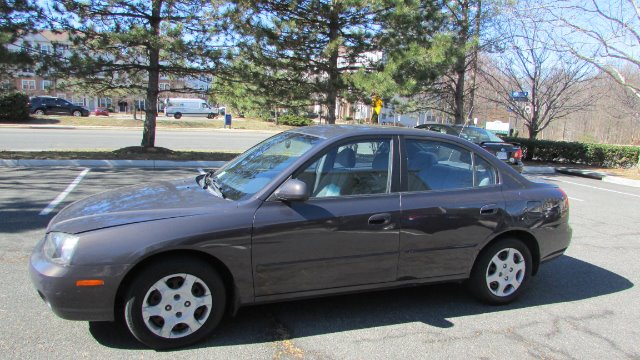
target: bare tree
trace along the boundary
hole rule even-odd
[[[487,100],[507,107],[517,118],[522,119],[529,133],[529,138],[533,139],[554,121],[586,108],[594,100],[584,97],[581,93],[587,85],[590,76],[588,63],[562,53],[555,52],[544,31],[541,30],[542,24],[529,18],[523,18],[516,14],[508,29],[508,39],[505,44],[505,52],[494,58],[495,66],[485,66],[481,74],[483,79],[495,92]],[[521,93],[514,96],[514,92]]]
[[[554,26],[554,39],[556,44],[560,49],[568,52],[580,59],[592,64],[629,90],[640,100],[640,81],[625,76],[623,69],[634,68],[636,73],[640,71],[640,54],[637,49],[640,44],[640,0],[560,0],[545,8]]]

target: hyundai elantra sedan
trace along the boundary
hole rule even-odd
[[[307,297],[447,281],[464,282],[474,297],[488,304],[507,304],[521,295],[542,262],[561,256],[570,243],[569,206],[566,194],[555,185],[530,181],[481,147],[457,137],[414,129],[355,126],[314,126],[282,132],[258,144],[219,169],[190,179],[144,183],[98,194],[69,205],[52,219],[42,240],[36,245],[30,260],[31,277],[37,291],[54,313],[65,319],[91,321],[125,321],[130,332],[141,342],[155,349],[181,347],[209,337],[225,313],[235,313],[241,306]]]

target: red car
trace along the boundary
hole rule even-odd
[[[105,108],[101,107],[97,107],[94,112],[96,116],[109,116],[109,111]]]

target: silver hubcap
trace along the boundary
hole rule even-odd
[[[142,306],[142,314],[144,322],[150,331],[163,338],[179,338],[192,334],[204,325],[212,310],[212,298],[210,290],[200,278],[187,274],[174,274],[165,277],[153,284],[146,294]]]
[[[520,286],[524,278],[526,265],[522,255],[517,249],[509,248],[505,248],[494,255],[489,264],[486,273],[486,282],[489,289],[495,296],[504,297],[513,294]]]

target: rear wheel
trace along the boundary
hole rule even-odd
[[[182,116],[182,114],[178,112],[179,113],[175,113],[174,116],[175,119],[180,119]]]
[[[226,304],[226,292],[223,282],[217,272],[206,263],[192,258],[183,257],[152,264],[140,272],[129,287],[125,299],[125,320],[130,331],[140,341],[153,349],[165,349],[185,346],[201,340],[210,335],[222,318]]]
[[[45,111],[41,109],[36,109],[38,110],[35,110],[34,114],[37,115],[45,115]]]
[[[491,304],[506,304],[518,298],[524,290],[532,273],[532,258],[530,250],[522,241],[514,238],[507,238],[494,243],[480,253],[473,268],[468,284],[470,292],[481,301]]]
[[[79,110],[74,110],[72,113],[72,115],[76,117],[80,117],[82,114],[83,113]]]

